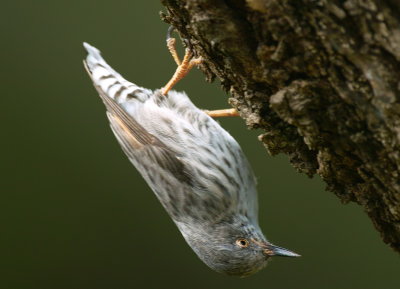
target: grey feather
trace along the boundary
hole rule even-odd
[[[171,91],[165,97],[159,90],[153,91],[138,86],[126,80],[106,63],[98,50],[88,44],[84,44],[89,54],[86,59],[85,66],[101,99],[105,104],[110,125],[124,152],[152,189],[181,232],[187,242],[201,259],[214,270],[230,275],[247,276],[259,270],[266,265],[268,258],[273,255],[297,256],[296,254],[271,244],[266,239],[258,225],[258,213],[256,183],[252,170],[239,145],[220,125],[192,103],[185,93]],[[237,241],[246,240],[248,246],[244,247]]]

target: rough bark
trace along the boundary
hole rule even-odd
[[[202,68],[210,81],[215,76],[219,78],[224,88],[231,93],[230,104],[239,110],[241,116],[250,128],[261,128],[266,132],[259,137],[270,154],[286,153],[296,170],[311,176],[318,173],[327,184],[327,189],[333,192],[344,202],[354,201],[362,206],[387,244],[400,253],[400,61],[400,4],[395,0],[351,0],[343,1],[313,0],[162,0],[168,11],[162,15],[164,20],[176,27],[182,37],[188,39],[195,54],[206,59]]]

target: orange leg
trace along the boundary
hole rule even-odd
[[[195,66],[201,64],[202,60],[201,58],[192,58],[193,54],[188,47],[186,48],[184,57],[182,61],[180,59],[176,50],[175,44],[176,42],[175,38],[170,37],[170,33],[172,32],[173,28],[169,28],[167,36],[167,46],[174,60],[178,66],[174,74],[167,84],[162,88],[162,94],[167,95],[170,90],[183,78],[184,78],[191,69]],[[225,109],[210,111],[205,111],[209,116],[214,117],[239,116],[238,110],[231,108],[233,109]]]
[[[174,38],[168,38],[167,41],[167,45],[168,49],[172,56],[178,66],[181,65],[181,61],[176,50],[175,43],[176,43],[176,39]]]
[[[240,116],[239,115],[238,111],[234,108],[229,108],[231,109],[223,109],[219,110],[205,111],[209,116],[214,118],[219,117]]]
[[[195,65],[199,65],[202,61],[201,58],[196,58],[192,59],[192,52],[187,48],[185,51],[185,55],[182,62],[179,65],[180,60],[177,54],[173,44],[172,45],[170,44],[174,42],[169,42],[170,45],[168,47],[175,61],[178,65],[178,66],[174,74],[170,80],[162,89],[162,93],[163,95],[167,95],[169,91],[170,90],[183,78],[187,75],[187,74]],[[167,42],[168,44],[168,39]]]

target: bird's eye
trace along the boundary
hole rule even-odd
[[[236,245],[237,245],[242,248],[245,248],[249,246],[249,241],[243,238],[240,238],[236,240]]]

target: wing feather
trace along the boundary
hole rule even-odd
[[[126,155],[131,159],[137,159],[143,157],[151,160],[159,166],[160,168],[165,170],[180,181],[185,183],[192,184],[192,179],[190,174],[184,163],[179,159],[179,155],[162,142],[155,136],[147,131],[113,99],[109,97],[93,79],[92,75],[85,61],[84,62],[86,69],[93,82],[94,86],[105,105],[107,110],[107,115],[112,129]]]

